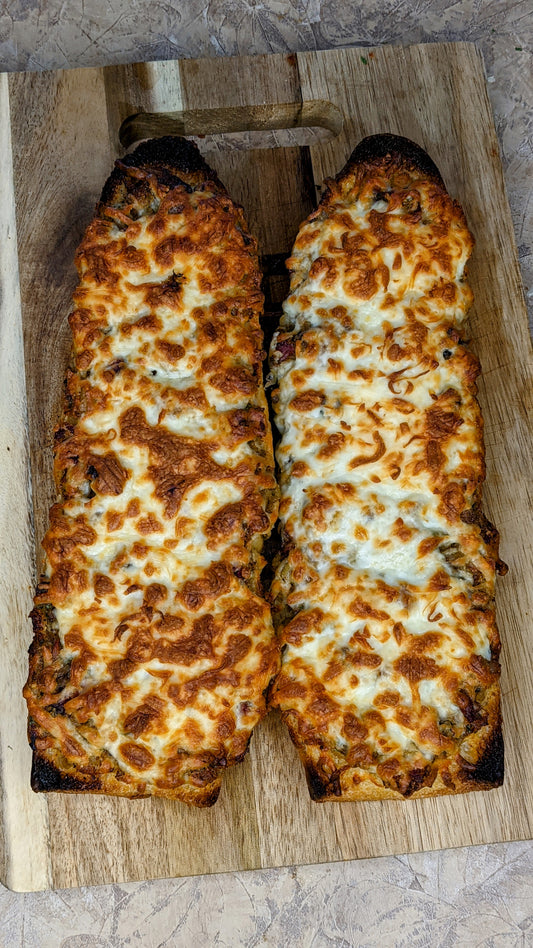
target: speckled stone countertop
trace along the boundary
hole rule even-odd
[[[105,948],[194,946],[198,948],[270,945],[276,948],[339,948],[380,946],[508,948],[533,945],[533,842],[519,842],[438,852],[341,863],[20,895],[0,887],[0,948]],[[179,4],[157,0],[0,0],[0,70],[52,69],[170,58],[294,51],[348,45],[404,44],[463,40],[477,43],[483,52],[530,315],[533,302],[533,188],[532,93],[533,1],[525,0],[366,0],[359,4],[344,0],[189,0]]]

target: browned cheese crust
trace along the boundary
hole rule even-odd
[[[448,195],[436,166],[417,145],[396,136],[382,135],[363,140],[335,181],[330,181],[318,208],[301,227],[290,259],[291,289],[272,349],[272,369],[277,385],[273,400],[281,438],[277,454],[281,473],[280,514],[283,548],[272,591],[282,650],[282,666],[271,693],[271,706],[279,708],[305,765],[312,798],[341,801],[417,797],[496,787],[503,779],[499,678],[499,643],[494,606],[495,571],[505,569],[498,558],[498,534],[481,512],[481,493],[485,472],[481,414],[476,398],[477,358],[465,348],[460,329],[472,298],[463,273],[473,245],[461,208]]]
[[[35,790],[87,791],[134,797],[154,794],[208,807],[218,798],[222,770],[244,758],[253,728],[265,713],[265,692],[279,662],[269,608],[260,592],[261,544],[277,516],[277,497],[270,430],[262,379],[261,291],[256,247],[241,213],[192,143],[175,137],[146,142],[116,164],[76,257],[80,280],[70,320],[74,344],[63,415],[56,431],[54,471],[58,493],[45,539],[46,569],[35,599],[29,678],[24,691],[29,711],[29,738],[34,751],[32,781]]]

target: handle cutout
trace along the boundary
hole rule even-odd
[[[119,138],[122,145],[126,150],[143,139],[168,135],[178,135],[215,141],[222,138],[225,145],[237,149],[283,147],[311,145],[330,140],[338,136],[342,130],[344,122],[342,113],[334,104],[326,100],[305,102],[210,109],[195,109],[163,113],[140,112],[126,118],[120,127]]]

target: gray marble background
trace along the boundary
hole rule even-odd
[[[524,842],[334,864],[29,894],[15,894],[0,886],[0,948],[182,948],[225,948],[271,946],[275,948],[397,948],[509,948],[533,946],[533,842]],[[533,182],[532,97],[533,0],[358,0],[184,0],[180,3],[151,0],[0,0],[0,70],[33,70],[98,65],[155,59],[292,51],[348,45],[404,44],[464,40],[477,43],[483,51],[528,303],[533,310]]]

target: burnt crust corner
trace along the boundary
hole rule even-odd
[[[38,793],[58,792],[63,793],[89,793],[126,797],[133,799],[155,796],[167,798],[194,805],[199,808],[209,808],[215,804],[220,793],[221,777],[219,776],[208,785],[201,787],[190,785],[181,786],[177,791],[164,791],[154,794],[148,793],[144,784],[133,785],[118,779],[117,774],[107,774],[101,778],[99,774],[75,774],[67,770],[62,770],[46,757],[41,754],[34,747],[30,781],[33,792]],[[32,733],[32,725],[30,720],[29,732]]]
[[[200,172],[205,176],[213,177],[215,173],[204,160],[196,144],[189,139],[179,136],[164,136],[162,137],[145,140],[131,152],[119,160],[118,164],[127,167],[134,167],[142,169],[164,168],[171,172],[178,170],[185,174],[195,174]]]
[[[482,509],[481,498],[477,496],[471,506],[465,510],[460,514],[460,518],[464,523],[476,525],[479,531],[481,538],[488,548],[495,562],[495,568],[497,573],[502,576],[506,575],[508,571],[508,565],[499,557],[499,550],[500,536],[496,527],[486,517]]]
[[[115,166],[104,186],[97,209],[97,213],[107,206],[117,206],[124,203],[125,191],[131,191],[137,198],[142,197],[142,191],[152,191],[149,180],[141,180],[149,176],[157,181],[157,186],[165,191],[181,186],[190,192],[207,180],[218,189],[225,190],[216,173],[203,158],[196,144],[190,140],[180,136],[164,136],[143,141],[131,152],[115,162]]]
[[[338,773],[334,773],[331,778],[326,778],[311,761],[304,759],[305,773],[310,796],[314,802],[321,802],[341,797],[342,792]]]
[[[491,732],[483,750],[478,760],[473,765],[461,758],[462,770],[461,776],[468,788],[472,790],[497,788],[504,783],[504,742],[501,725],[499,723]]]
[[[429,183],[438,194],[449,197],[446,186],[438,168],[432,159],[422,147],[408,138],[390,133],[383,133],[365,137],[355,147],[344,166],[335,177],[325,181],[325,188],[315,214],[327,207],[336,193],[357,190],[371,181],[374,187],[376,198],[380,195],[382,190],[386,192],[396,188],[403,190],[412,186],[416,187],[418,182]],[[451,201],[456,213],[462,218],[465,218],[457,203]]]
[[[435,181],[444,187],[444,183],[440,171],[424,149],[416,143],[405,137],[388,133],[369,136],[361,140],[352,153],[345,167],[339,174],[336,180],[340,180],[355,166],[361,166],[382,165],[393,172],[395,168],[407,171],[415,171],[425,177]]]
[[[31,787],[34,792],[79,792],[88,791],[97,792],[101,790],[100,782],[97,777],[90,777],[85,780],[58,769],[47,758],[40,756],[34,749],[31,772]]]

